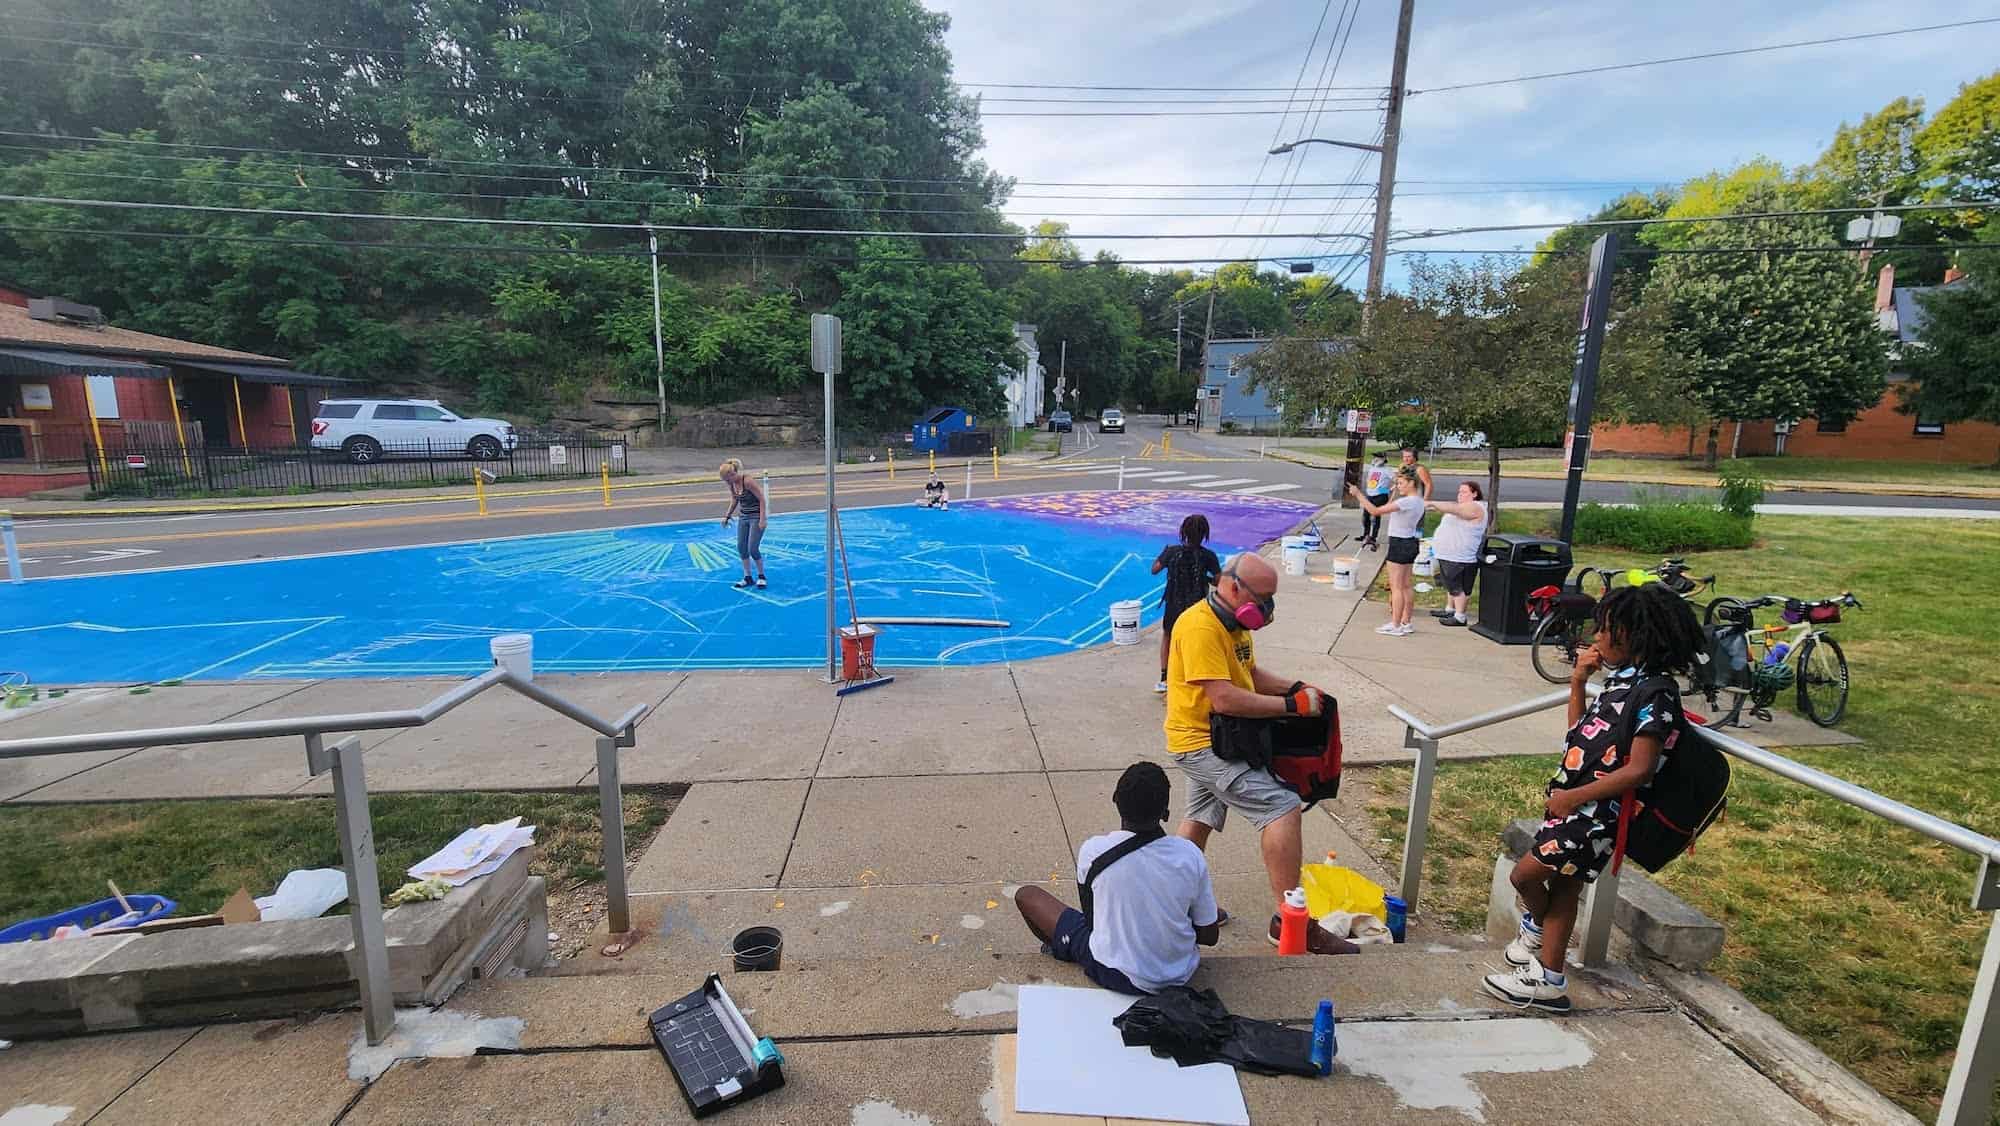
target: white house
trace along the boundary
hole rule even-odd
[[[1013,328],[1023,356],[1017,367],[1002,369],[1001,376],[1010,422],[1015,427],[1034,427],[1043,411],[1045,370],[1040,364],[1035,324],[1014,323]]]

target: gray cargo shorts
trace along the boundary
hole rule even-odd
[[[1187,784],[1186,819],[1204,824],[1217,831],[1223,830],[1229,809],[1240,811],[1259,831],[1304,805],[1296,792],[1281,783],[1266,770],[1254,768],[1243,762],[1222,760],[1207,748],[1175,756]]]

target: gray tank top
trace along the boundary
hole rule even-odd
[[[747,477],[743,482],[738,497],[739,512],[746,516],[756,516],[761,514],[761,501]]]

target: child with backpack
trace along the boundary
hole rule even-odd
[[[1221,563],[1215,552],[1204,545],[1210,531],[1210,523],[1204,515],[1197,513],[1186,516],[1179,527],[1179,541],[1163,549],[1152,564],[1151,573],[1167,572],[1164,594],[1161,645],[1161,670],[1155,693],[1167,693],[1167,663],[1173,627],[1180,614],[1192,605],[1203,600],[1221,575]]]
[[[1679,840],[1677,845],[1656,846],[1645,865],[1655,870],[1688,844],[1721,809],[1719,788],[1704,819],[1687,817],[1676,800],[1655,802],[1654,790],[1707,788],[1716,765],[1726,787],[1727,772],[1718,752],[1688,736],[1675,676],[1693,666],[1704,647],[1704,635],[1690,604],[1658,583],[1612,590],[1596,607],[1596,642],[1578,656],[1571,680],[1565,753],[1547,788],[1545,818],[1530,849],[1517,863],[1510,877],[1524,907],[1519,935],[1504,951],[1509,971],[1486,976],[1485,991],[1520,1007],[1569,1012],[1564,959],[1584,890],[1598,877],[1620,843],[1621,816],[1640,811],[1654,837]],[[1593,703],[1586,690],[1591,674],[1605,669],[1605,688]],[[1685,830],[1648,807],[1651,803],[1672,808]]]

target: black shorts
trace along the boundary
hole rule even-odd
[[[1195,603],[1175,604],[1170,602],[1164,604],[1162,623],[1163,633],[1170,636],[1175,623],[1180,615]]]
[[[1082,911],[1066,907],[1058,919],[1053,935],[1043,948],[1057,959],[1078,965],[1090,981],[1107,990],[1133,996],[1147,996],[1146,991],[1138,987],[1119,969],[1097,961],[1089,949],[1091,929]]]
[[[1447,593],[1457,595],[1471,595],[1477,573],[1477,564],[1473,562],[1462,562],[1446,560],[1439,560],[1442,583]]]
[[[1390,563],[1407,565],[1415,563],[1419,552],[1420,539],[1416,537],[1391,537],[1388,541],[1386,560]]]

